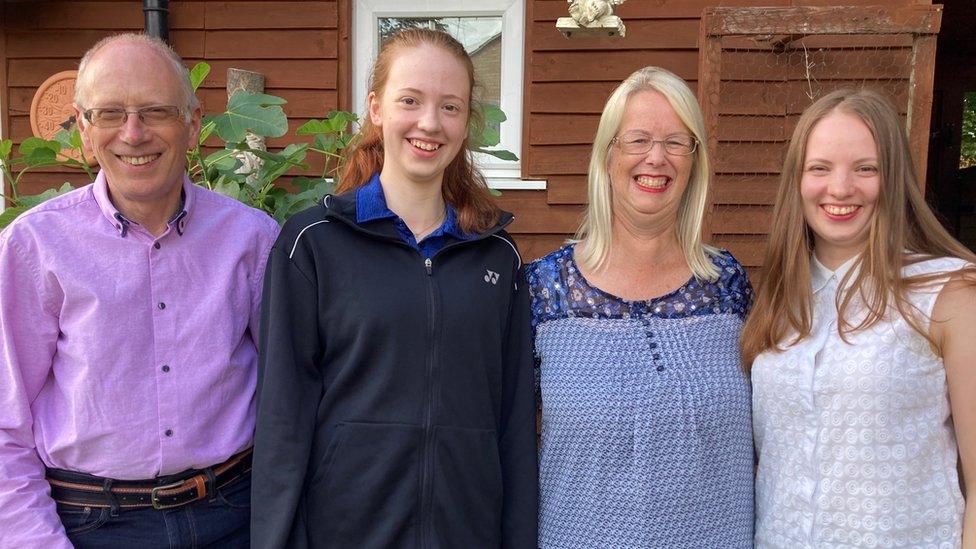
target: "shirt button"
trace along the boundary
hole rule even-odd
[[[172,437],[173,435],[173,430],[171,429],[166,429],[164,433],[166,437]]]
[[[157,250],[161,248],[161,246],[159,242],[155,242],[153,246]]]
[[[650,348],[653,349],[657,348],[657,343],[655,342],[650,342],[649,345]]]
[[[163,365],[161,368],[162,372],[167,373],[170,371],[170,367],[167,365]]]
[[[158,309],[162,310],[166,308],[166,306],[164,302],[159,302],[157,305]]]
[[[660,365],[656,367],[656,370],[660,372],[665,370],[665,367],[662,365]]]
[[[660,358],[660,354],[655,354],[651,357],[655,360],[659,360]]]

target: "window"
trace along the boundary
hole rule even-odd
[[[428,0],[418,6],[401,0],[360,0],[354,3],[352,95],[354,108],[362,117],[365,113],[366,89],[369,70],[382,42],[400,29],[421,27],[441,30],[449,33],[465,46],[475,65],[477,79],[481,87],[476,92],[476,99],[498,105],[507,114],[507,121],[501,124],[501,142],[498,147],[521,155],[523,41],[524,0]],[[476,155],[476,161],[492,188],[509,189],[545,189],[545,181],[523,181],[520,177],[520,163],[503,161],[486,155]]]

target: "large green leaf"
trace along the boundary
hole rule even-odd
[[[190,70],[189,75],[193,91],[196,91],[211,71],[211,66],[205,62],[199,62]]]
[[[357,114],[351,112],[345,111],[333,110],[328,113],[326,117],[327,119],[332,120],[337,124],[337,128],[343,128],[348,124],[358,122],[359,118]]]
[[[319,134],[315,136],[311,149],[323,153],[336,153],[340,147],[336,136]]]
[[[235,158],[233,150],[223,149],[210,154],[204,159],[204,163],[209,166],[229,168],[238,160]]]
[[[73,148],[78,149],[82,148],[83,142],[81,134],[77,123],[71,127],[69,146]]]
[[[210,119],[205,119],[202,124],[198,140],[201,145],[208,139],[215,129],[215,124],[211,117]]]
[[[247,130],[257,135],[268,137],[282,137],[288,130],[287,118],[280,105],[285,104],[285,100],[279,97],[263,94],[253,94],[240,92],[236,94],[229,99],[226,112],[214,117],[215,131],[226,142],[239,142],[244,140]]]
[[[316,179],[314,180],[308,180],[313,182],[311,187],[294,194],[289,194],[279,197],[276,201],[271,215],[281,224],[294,214],[313,206],[320,201],[323,196],[333,190],[334,186],[331,182],[323,179]]]
[[[490,104],[482,104],[482,112],[485,122],[490,124],[492,123],[499,124],[507,120],[507,118],[503,111],[496,105],[488,103]]]
[[[358,115],[345,111],[330,111],[326,118],[320,120],[314,119],[310,120],[301,126],[296,130],[296,135],[312,135],[345,132],[348,128],[349,124],[358,121]]]
[[[48,150],[55,155],[61,151],[62,145],[58,141],[52,140],[47,140],[37,137],[30,137],[25,139],[24,139],[18,149],[19,154],[23,156],[29,156],[40,150]]]
[[[486,154],[498,158],[502,160],[511,161],[517,161],[519,157],[512,152],[507,150],[494,150],[479,148],[473,149],[475,153],[476,152]]]
[[[241,186],[237,181],[232,178],[223,176],[218,178],[213,190],[224,195],[235,199],[239,199],[241,192]]]
[[[483,128],[482,134],[475,139],[475,145],[480,148],[483,147],[489,147],[497,145],[500,143],[500,135],[498,131],[490,127]]]
[[[312,119],[307,122],[296,129],[296,135],[312,135],[332,133],[336,131],[333,122],[327,119],[320,120]]]
[[[48,189],[41,193],[36,195],[22,196],[18,198],[18,206],[26,208],[31,208],[50,199],[74,190],[74,187],[66,181],[59,189]]]
[[[263,156],[257,151],[250,151],[256,154],[265,161],[259,173],[260,180],[265,183],[269,183],[276,180],[293,167],[298,167],[303,169],[307,169],[306,165],[302,163],[306,155],[307,149],[307,144],[290,144],[278,154],[273,157],[269,155]]]
[[[70,139],[71,141],[71,135],[69,131],[62,128],[57,131],[53,136],[53,140],[57,141],[64,148],[71,148]]]
[[[19,206],[17,207],[6,207],[0,215],[0,228],[4,228],[12,222],[18,216],[29,209],[25,207]]]
[[[57,153],[50,148],[44,147],[39,147],[30,150],[29,154],[20,157],[11,162],[13,164],[21,164],[25,165],[25,169],[52,166],[61,164],[57,157]]]

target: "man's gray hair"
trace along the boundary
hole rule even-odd
[[[189,113],[201,105],[195,95],[189,77],[189,71],[178,54],[165,42],[160,39],[140,33],[124,33],[106,37],[98,42],[84,54],[80,62],[75,87],[75,103],[79,108],[84,109],[92,107],[87,102],[87,94],[92,84],[88,69],[90,63],[100,49],[113,43],[124,42],[143,44],[151,48],[169,62],[177,79],[182,97],[182,105],[177,105],[185,110],[184,116],[189,118]]]

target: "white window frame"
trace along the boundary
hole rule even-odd
[[[501,16],[502,25],[500,106],[508,118],[501,126],[501,141],[497,148],[510,150],[521,157],[524,47],[524,0],[419,0],[415,1],[395,0],[358,0],[353,2],[352,93],[354,110],[361,118],[365,118],[368,73],[376,56],[379,42],[378,19],[389,17],[442,17]],[[486,155],[475,155],[477,163],[491,188],[527,190],[546,188],[546,181],[526,181],[521,179],[521,161],[505,161]]]

